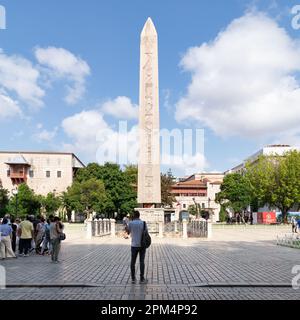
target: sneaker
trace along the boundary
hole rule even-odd
[[[145,284],[149,281],[147,279],[143,278],[140,280],[140,284]]]
[[[29,254],[24,254],[24,257],[29,257]]]
[[[136,278],[132,279],[132,284],[135,284],[136,283],[136,279],[134,279]]]

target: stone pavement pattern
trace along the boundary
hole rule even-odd
[[[276,235],[290,232],[290,228],[280,227],[233,226],[215,227],[213,231],[213,239],[209,240],[191,238],[186,240],[166,238],[160,239],[153,236],[153,243],[146,255],[146,276],[149,281],[147,285],[131,284],[129,268],[130,258],[130,240],[106,237],[89,240],[84,239],[84,227],[79,225],[68,225],[67,230],[68,239],[62,244],[61,264],[52,264],[49,257],[45,257],[33,255],[29,257],[5,261],[1,263],[6,269],[8,287],[4,290],[0,290],[0,299],[79,300],[87,299],[108,300],[130,300],[135,299],[160,300],[201,300],[222,299],[227,300],[276,299],[300,299],[300,290],[296,290],[291,287],[292,275],[291,271],[294,265],[300,264],[300,250],[284,247],[276,246]]]

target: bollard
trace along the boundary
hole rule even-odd
[[[182,237],[185,239],[189,238],[188,237],[187,232],[187,220],[185,219],[184,218],[182,222],[183,224],[183,233]]]
[[[111,227],[111,237],[113,237],[113,239],[116,235],[116,230],[115,226],[116,220],[114,219],[110,219]]]
[[[86,238],[88,239],[92,239],[92,219],[87,219],[89,220],[86,220],[87,227],[87,231]]]
[[[159,238],[163,238],[163,222],[161,221],[159,221],[159,236],[158,234]]]
[[[212,238],[212,224],[211,220],[207,220],[207,238]]]

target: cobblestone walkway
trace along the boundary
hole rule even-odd
[[[7,288],[0,291],[0,299],[31,299],[48,300],[77,299],[126,300],[130,299],[195,300],[227,299],[231,300],[274,299],[300,299],[300,289],[296,290],[291,287],[291,283],[294,276],[291,272],[294,265],[300,264],[300,250],[276,246],[276,235],[291,231],[283,227],[255,228],[250,226],[237,228],[215,228],[213,240],[189,239],[185,240],[165,238],[161,239],[153,237],[153,243],[146,256],[146,276],[149,282],[145,285],[131,284],[129,271],[130,255],[130,240],[120,238],[112,239],[108,237],[98,238],[92,241],[84,239],[84,231],[82,226],[67,226],[67,232],[68,238],[63,244],[60,264],[52,264],[49,257],[45,257],[33,255],[27,258],[22,257],[12,260],[6,260],[0,264],[6,268]]]

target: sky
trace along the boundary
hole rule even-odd
[[[182,156],[162,163],[162,171],[167,171],[169,167],[177,177],[201,171],[211,172],[224,171],[235,166],[264,146],[270,144],[300,145],[300,84],[299,80],[300,62],[300,31],[297,27],[298,16],[291,10],[298,2],[285,0],[263,0],[259,1],[233,0],[154,0],[150,1],[138,0],[50,0],[0,0],[6,12],[6,29],[0,30],[0,150],[62,151],[73,152],[86,164],[90,162],[116,161],[122,165],[136,162],[135,146],[138,121],[139,87],[139,61],[140,33],[148,17],[152,18],[158,33],[159,63],[160,127],[169,131],[178,130],[182,133],[187,129],[192,130],[192,152],[183,146]],[[120,147],[125,140],[128,145],[126,156],[118,154],[126,151]],[[204,140],[194,138],[197,129]],[[172,146],[170,151],[162,150],[162,154],[175,152]],[[127,130],[126,141],[124,137],[125,126]]]

